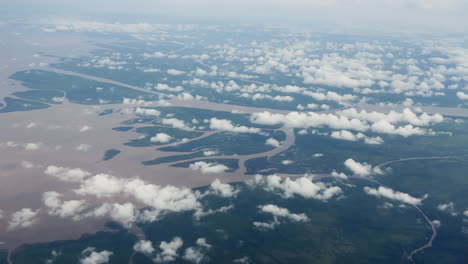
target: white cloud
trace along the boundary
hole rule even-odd
[[[79,130],[79,132],[84,132],[88,131],[92,129],[92,127],[87,125],[82,126]]]
[[[448,213],[453,216],[457,216],[458,214],[455,209],[455,204],[452,202],[448,202],[450,203],[440,204],[437,207],[438,210]]]
[[[57,178],[62,181],[80,182],[81,181],[85,178],[91,175],[91,173],[83,170],[79,168],[74,168],[74,169],[66,167],[62,167],[51,165],[49,166],[48,166],[44,172],[46,174]]]
[[[152,142],[158,143],[166,143],[172,140],[172,136],[169,135],[164,133],[157,133],[156,135],[150,138],[151,143]]]
[[[459,99],[464,100],[468,100],[468,94],[466,94],[463,92],[460,91],[456,93],[456,95]]]
[[[196,246],[190,247],[186,249],[184,254],[183,259],[192,263],[200,263],[204,260],[207,250],[211,248],[211,245],[207,243],[205,238],[198,238],[196,242]]]
[[[381,144],[383,143],[383,139],[379,137],[368,137],[364,134],[359,132],[355,134],[349,131],[345,130],[341,130],[339,131],[333,131],[330,135],[330,137],[341,140],[353,141],[357,141],[363,139],[365,144]]]
[[[155,109],[143,108],[138,107],[135,109],[135,113],[140,115],[153,116],[160,116],[161,112]]]
[[[92,146],[88,144],[83,144],[83,143],[79,145],[76,148],[77,151],[80,151],[87,152]]]
[[[292,221],[297,222],[303,221],[307,221],[310,219],[304,214],[298,214],[292,213],[286,208],[279,207],[275,205],[271,204],[267,204],[269,205],[258,206],[262,212],[272,214],[273,216],[286,218]]]
[[[347,168],[355,174],[355,175],[363,177],[369,176],[372,172],[372,166],[366,163],[361,163],[357,162],[352,159],[347,159],[344,163],[344,164],[346,167]]]
[[[243,126],[236,126],[232,124],[232,121],[225,119],[210,118],[210,128],[215,130],[226,131],[237,133],[259,133],[261,130],[258,128],[249,127]]]
[[[435,133],[430,130],[421,128],[415,126],[426,126],[441,122],[445,119],[439,114],[429,115],[425,113],[417,115],[407,108],[400,113],[391,111],[387,114],[376,112],[357,111],[355,108],[339,111],[334,114],[328,113],[302,112],[290,112],[286,114],[273,114],[267,111],[261,112],[256,112],[251,115],[250,120],[253,123],[265,125],[276,125],[281,124],[291,128],[329,127],[333,129],[348,130],[353,130],[362,132],[370,130],[377,133],[392,134],[398,135],[406,137],[413,135],[432,135]],[[367,143],[380,143],[380,138],[367,138]],[[345,137],[337,132],[334,136],[351,139],[353,136]],[[398,123],[410,123],[403,126],[394,126]]]
[[[40,142],[34,143],[30,142],[32,143],[26,143],[24,146],[25,150],[39,150],[43,144]]]
[[[368,187],[364,187],[364,191],[369,195],[380,197],[388,198],[389,199],[394,200],[413,205],[419,205],[421,204],[423,199],[424,199],[428,196],[426,195],[422,198],[416,198],[406,193],[395,191],[389,188],[381,186],[380,185],[377,189]]]
[[[321,182],[312,182],[312,180],[307,177],[303,177],[292,180],[288,177],[284,179],[276,175],[265,176],[257,175],[246,183],[253,187],[257,186],[262,187],[269,191],[281,191],[284,197],[289,198],[294,196],[299,195],[305,198],[311,198],[321,200],[327,200],[333,197],[342,193],[341,187],[333,186],[329,186]]]
[[[265,143],[267,145],[273,146],[274,147],[278,147],[280,146],[280,142],[279,141],[275,139],[270,137],[270,138],[267,139]]]
[[[214,150],[207,150],[203,152],[203,155],[206,156],[212,156],[218,154],[218,151]]]
[[[147,240],[140,240],[134,245],[133,249],[137,252],[138,252],[142,253],[146,255],[150,255],[154,253],[155,251],[155,250],[152,245],[151,241]]]
[[[185,74],[185,71],[178,70],[174,69],[171,69],[167,70],[167,72],[168,74],[177,76],[180,75]]]
[[[71,218],[77,220],[80,218],[79,215],[81,212],[87,208],[86,202],[83,200],[71,200],[63,202],[60,200],[61,196],[58,192],[50,191],[44,193],[42,198],[45,205],[49,210],[48,213],[51,215],[56,215],[62,218]]]
[[[217,173],[221,173],[226,171],[230,169],[226,166],[222,164],[209,163],[201,161],[199,161],[189,165],[189,168],[193,170],[201,171],[204,174]]]
[[[178,256],[177,252],[179,249],[183,244],[183,240],[179,237],[174,237],[172,241],[168,242],[164,241],[160,243],[159,247],[161,250],[160,254],[159,252],[158,254],[154,260],[156,263],[165,263],[174,261]]]
[[[98,174],[88,178],[82,181],[79,189],[75,190],[76,193],[83,195],[93,195],[99,197],[109,197],[118,193],[122,192],[125,186],[125,181],[114,176],[107,174]]]
[[[20,165],[24,168],[26,169],[30,169],[35,167],[34,163],[27,161],[21,161]]]
[[[37,219],[38,211],[34,211],[29,208],[24,208],[19,211],[13,213],[9,222],[7,228],[10,232],[12,230],[26,228],[30,227],[36,223]]]
[[[192,128],[188,127],[184,121],[174,118],[165,118],[160,122],[165,125],[169,125],[173,127],[174,128],[176,128],[184,130],[193,130]]]
[[[80,264],[101,264],[108,263],[110,258],[111,257],[113,253],[109,251],[106,250],[98,252],[95,251],[95,248],[87,248],[81,253],[84,257],[80,260]]]
[[[224,197],[231,197],[235,196],[240,192],[229,184],[220,183],[222,182],[218,179],[215,179],[210,186],[211,189],[218,195]]]

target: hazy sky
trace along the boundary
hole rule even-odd
[[[226,18],[243,22],[254,19],[262,21],[273,22],[293,21],[313,23],[334,23],[351,26],[382,26],[399,28],[412,27],[423,28],[427,30],[455,30],[468,28],[468,17],[466,13],[468,9],[468,0],[77,0],[0,0],[5,11],[12,15],[46,13],[50,15],[64,16],[69,15],[90,15],[98,17],[105,14],[125,13],[135,15],[142,14],[158,16],[177,17],[213,18]]]

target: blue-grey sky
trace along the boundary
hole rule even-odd
[[[468,19],[466,15],[468,8],[468,0],[77,0],[1,0],[5,11],[12,15],[39,15],[43,14],[60,16],[79,15],[96,16],[114,14],[125,14],[134,15],[137,19],[140,14],[144,17],[153,16],[203,18],[207,20],[212,18],[243,22],[252,20],[270,22],[279,22],[290,21],[308,23],[333,23],[353,27],[382,27],[398,29],[413,28],[432,30],[460,31],[468,27]]]

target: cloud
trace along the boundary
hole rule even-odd
[[[210,186],[211,189],[217,194],[222,197],[231,197],[235,196],[240,192],[229,184],[220,183],[222,182],[218,179],[215,179]]]
[[[27,143],[24,145],[24,149],[27,150],[39,150],[43,144],[40,142],[36,142],[38,143]]]
[[[459,99],[464,100],[468,100],[468,94],[466,94],[463,92],[460,91],[456,93],[456,95]]]
[[[327,126],[336,129],[350,129],[360,131],[364,131],[368,129],[368,125],[363,121],[356,119],[349,119],[345,117],[331,114],[323,114],[311,112],[291,112],[285,115],[281,114],[273,114],[267,111],[262,112],[256,112],[251,115],[250,120],[252,123],[266,125],[276,125],[281,124],[291,128],[301,128],[318,127]]]
[[[280,191],[282,195],[286,198],[290,198],[296,195],[301,196],[305,198],[311,198],[319,200],[327,200],[333,197],[342,193],[341,187],[333,186],[329,186],[321,182],[314,183],[312,180],[307,177],[303,177],[292,180],[289,177],[284,179],[276,175],[265,176],[257,175],[246,183],[253,187],[259,186],[269,191]]]
[[[66,167],[62,167],[51,165],[49,166],[48,166],[44,172],[46,174],[57,178],[62,181],[79,182],[80,182],[85,178],[91,175],[91,173],[83,170],[79,168],[74,168],[74,169]]]
[[[304,214],[298,214],[292,213],[286,208],[279,207],[275,205],[271,204],[266,204],[268,205],[259,206],[259,208],[262,212],[272,214],[273,216],[286,218],[290,220],[296,222],[307,221],[310,219]]]
[[[179,257],[177,251],[181,248],[183,244],[183,240],[179,237],[174,237],[172,241],[168,242],[164,241],[160,243],[159,247],[161,251],[156,257],[154,260],[157,263],[165,263],[174,261],[175,259]]]
[[[163,133],[157,133],[156,135],[150,138],[150,141],[156,143],[166,143],[172,140],[172,137],[170,135]]]
[[[364,187],[364,191],[369,195],[375,196],[378,197],[382,197],[393,200],[413,205],[420,205],[422,204],[422,200],[426,198],[427,194],[422,198],[416,198],[406,193],[395,191],[389,188],[381,186],[380,185],[377,189],[368,187]]]
[[[226,166],[222,164],[208,163],[203,161],[199,161],[189,165],[189,168],[193,170],[200,171],[204,174],[206,174],[215,173],[215,174],[224,172],[230,169]]]
[[[187,126],[185,122],[182,120],[181,120],[174,118],[166,118],[162,119],[161,123],[165,125],[169,125],[173,127],[174,128],[176,128],[184,130],[193,130],[193,128]]]
[[[112,252],[106,250],[98,252],[95,251],[95,248],[87,247],[82,253],[83,257],[80,261],[80,264],[101,264],[108,263],[110,258],[113,254]]]
[[[190,247],[186,249],[184,255],[183,254],[183,259],[192,263],[196,263],[196,264],[200,263],[205,259],[205,255],[207,252],[211,247],[211,245],[207,243],[205,238],[198,238],[196,242],[196,246]]]
[[[88,144],[81,144],[77,146],[76,149],[78,151],[80,151],[87,152],[92,146]]]
[[[37,222],[37,219],[38,211],[34,211],[29,208],[24,208],[19,211],[13,213],[10,220],[8,224],[7,230],[11,231],[17,229],[27,228],[32,226],[33,225]]]
[[[83,195],[93,195],[99,197],[109,197],[118,193],[122,192],[125,186],[125,181],[114,176],[107,174],[98,174],[88,178],[81,182],[79,189],[75,190],[76,193]]]
[[[439,123],[444,121],[443,115],[438,114],[430,115],[426,113],[421,113],[419,116],[408,108],[403,109],[402,112],[391,111],[385,114],[386,113],[375,112],[377,111],[368,112],[365,110],[358,110],[354,108],[350,108],[344,110],[338,111],[337,114],[349,118],[354,118],[369,122],[375,123],[379,121],[384,120],[391,124],[404,123],[408,123],[412,125],[421,126],[429,126],[430,124],[434,124]]]
[[[339,131],[333,131],[330,135],[331,138],[340,139],[338,140],[357,141],[363,139],[365,144],[382,144],[384,140],[380,137],[368,137],[364,134],[359,132],[355,134],[349,131],[345,130],[341,130]]]
[[[135,109],[135,113],[140,115],[153,116],[160,116],[161,112],[155,109],[143,108],[138,107]]]
[[[185,71],[178,70],[174,69],[169,69],[168,71],[167,69],[167,73],[170,75],[174,75],[176,76],[180,75],[185,74]]]
[[[441,204],[437,205],[437,209],[444,212],[448,213],[453,216],[457,216],[458,214],[455,209],[455,204],[452,202],[448,202],[450,203]]]
[[[90,130],[93,128],[90,126],[85,125],[83,126],[79,129],[79,132],[85,132]]]
[[[145,255],[150,255],[154,253],[155,251],[155,250],[152,245],[151,241],[147,240],[140,240],[134,245],[133,249],[137,252],[139,252]]]
[[[63,202],[60,199],[62,195],[54,191],[44,192],[42,200],[45,205],[49,209],[48,213],[51,215],[56,215],[62,218],[68,218],[70,217],[75,220],[79,220],[79,214],[88,207],[84,200],[71,200]]]
[[[347,159],[344,163],[344,164],[349,170],[353,172],[353,174],[359,176],[364,177],[369,176],[372,172],[372,166],[366,163],[361,163],[357,162],[352,159]]]
[[[278,147],[280,146],[280,142],[277,140],[273,138],[268,138],[265,143],[267,145],[273,146],[274,147]]]
[[[281,124],[287,127],[294,128],[327,127],[334,129],[347,130],[353,130],[362,132],[370,130],[377,133],[400,135],[406,137],[413,135],[432,135],[435,133],[429,130],[414,126],[426,126],[441,122],[445,119],[439,114],[431,115],[424,113],[418,116],[408,109],[403,110],[403,112],[399,113],[391,111],[390,113],[386,114],[375,112],[358,111],[353,108],[345,110],[339,111],[334,114],[329,113],[301,112],[290,112],[286,114],[273,114],[267,111],[251,113],[250,120],[252,123],[266,125],[276,125]],[[381,141],[377,138],[368,138],[366,143],[377,143]],[[394,126],[398,123],[410,123],[404,126]],[[339,137],[344,137],[338,132],[333,135]],[[353,138],[347,133],[348,139]]]
[[[237,133],[259,133],[261,130],[259,128],[255,128],[243,126],[236,126],[232,124],[232,121],[225,119],[210,118],[210,128],[215,130],[232,132]]]

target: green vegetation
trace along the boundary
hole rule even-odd
[[[134,128],[131,126],[119,126],[121,127],[116,127],[112,128],[112,130],[122,132],[126,132]]]
[[[27,90],[29,91],[19,92],[15,92],[11,95],[21,98],[31,100],[38,101],[51,104],[56,104],[60,103],[60,100],[64,97],[64,93],[63,91],[53,90]]]
[[[285,136],[284,132],[280,131],[271,131],[270,135],[266,135],[243,133],[236,133],[222,132],[211,135],[207,137],[174,146],[161,148],[160,150],[165,151],[192,152],[198,151],[204,149],[208,149],[216,151],[221,155],[235,155],[233,154],[244,155],[258,153],[268,151],[275,148],[264,143],[270,136],[280,141],[284,140]]]
[[[80,240],[62,241],[48,243],[22,246],[14,251],[12,259],[13,263],[18,264],[47,263],[47,260],[54,259],[53,263],[58,264],[79,263],[79,260],[82,259],[82,251],[89,247],[93,247],[97,251],[107,250],[113,252],[109,263],[122,264],[127,264],[132,252],[132,247],[136,240],[134,236],[123,230],[122,231],[110,232],[99,232],[93,235],[84,235]],[[57,257],[53,258],[51,253],[54,251],[59,254]]]
[[[202,132],[188,131],[174,128],[170,127],[160,126],[150,126],[146,127],[140,127],[136,129],[136,132],[144,135],[144,137],[137,139],[132,140],[124,144],[133,147],[144,147],[149,146],[166,144],[174,142],[179,140],[195,138],[200,136],[204,133]],[[151,139],[154,136],[159,133],[163,133],[168,135],[172,137],[168,142],[152,142]]]
[[[121,152],[120,150],[116,149],[110,149],[105,152],[102,160],[105,161],[109,160],[113,158]]]
[[[188,154],[176,155],[166,156],[147,161],[142,162],[143,165],[155,165],[159,164],[172,162],[184,160],[191,159],[204,156],[203,151],[199,151],[194,153]]]
[[[406,138],[399,136],[376,134],[368,134],[368,136],[379,136],[383,138],[384,143],[380,145],[373,145],[365,144],[361,141],[348,141],[335,139],[325,135],[316,135],[312,134],[300,135],[296,133],[296,140],[294,145],[289,149],[269,159],[263,157],[249,160],[245,163],[249,173],[253,174],[265,169],[273,169],[274,172],[285,173],[303,173],[307,172],[318,173],[328,173],[334,169],[344,171],[343,163],[346,159],[351,158],[361,162],[366,162],[375,165],[387,161],[401,158],[410,157],[445,156],[464,155],[468,155],[468,122],[456,123],[452,121],[447,121],[433,127],[434,131],[447,132],[451,132],[452,136],[446,133],[438,134],[434,136],[411,136]],[[286,165],[280,163],[284,160],[292,160],[294,163]],[[318,153],[324,156],[317,157],[313,155]],[[331,132],[328,130],[322,130],[325,132]]]
[[[32,70],[14,73],[10,78],[16,80],[21,81],[23,85],[31,89],[40,90],[34,95],[40,97],[45,97],[49,94],[51,89],[62,91],[66,94],[66,98],[73,103],[91,105],[111,103],[121,103],[124,98],[140,98],[148,100],[153,99],[154,95],[144,92],[135,90],[128,88],[78,77],[76,76],[60,74],[54,72],[41,70]]]
[[[50,106],[47,104],[41,103],[39,102],[13,98],[9,97],[4,97],[6,98],[3,98],[6,104],[4,107],[0,109],[0,113],[14,112],[17,111],[27,111],[41,109],[47,108]]]

